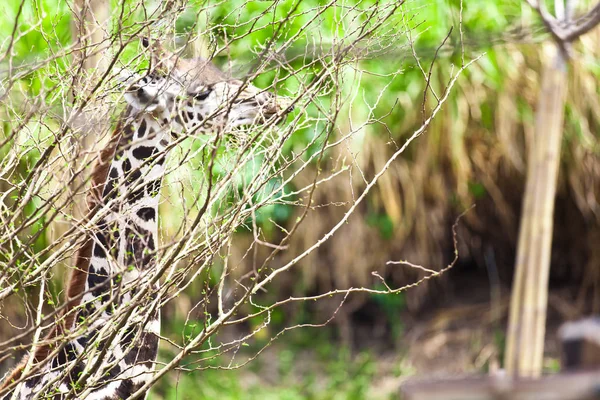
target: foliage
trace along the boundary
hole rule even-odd
[[[236,175],[209,210],[211,218],[228,213],[260,171],[263,185],[251,194],[245,213],[256,203],[263,206],[241,219],[232,240],[231,265],[237,265],[231,276],[239,279],[269,257],[271,249],[257,248],[247,257],[256,231],[264,242],[278,243],[303,214],[307,188],[315,176],[332,179],[315,190],[313,207],[277,262],[284,265],[330,230],[371,178],[413,133],[437,102],[432,91],[424,101],[423,94],[428,86],[439,96],[463,61],[484,55],[457,80],[457,89],[450,94],[445,108],[422,136],[395,161],[348,223],[328,242],[298,263],[298,268],[256,297],[265,301],[360,286],[386,290],[371,274],[375,269],[394,289],[424,276],[421,271],[403,270],[385,265],[389,259],[407,259],[439,270],[453,257],[450,226],[458,214],[475,202],[479,207],[467,216],[465,243],[494,243],[510,264],[510,238],[517,232],[514,220],[521,204],[517,188],[521,186],[538,85],[536,79],[545,56],[543,27],[522,1],[438,1],[410,0],[382,27],[380,36],[352,49],[358,55],[327,79],[314,98],[303,102],[296,126],[267,171],[261,169],[269,151],[259,151],[237,171],[236,152],[229,143],[220,143],[214,168],[209,172],[210,138],[198,135],[185,140],[170,156],[171,172],[163,189],[160,223],[162,238],[181,239],[183,227],[200,213],[208,179],[218,182],[236,169]],[[275,88],[279,94],[295,97],[328,69],[336,50],[356,38],[356,25],[370,23],[367,11],[376,1],[345,1],[328,8],[318,0],[263,2],[192,2],[174,14],[179,18],[157,21],[147,30],[138,29],[161,4],[149,0],[146,9],[133,1],[111,2],[112,15],[123,15],[121,27],[113,24],[108,29],[129,38],[149,32],[164,39],[172,49],[192,40],[184,55],[204,54],[233,75],[243,77],[258,71],[252,83],[261,88]],[[48,149],[57,144],[53,134],[63,128],[62,110],[85,100],[85,92],[71,93],[67,78],[72,56],[61,52],[72,42],[70,2],[9,0],[0,5],[0,38],[10,38],[16,21],[19,40],[0,42],[0,54],[10,48],[14,84],[0,88],[1,98],[12,98],[1,109],[0,158],[19,157],[14,169],[0,171],[0,193],[5,192],[3,211],[20,205],[17,184],[23,181]],[[154,395],[170,398],[189,392],[208,398],[259,398],[363,398],[373,373],[369,358],[356,361],[346,352],[329,348],[322,352],[328,379],[317,384],[317,375],[296,382],[290,369],[300,351],[283,349],[280,359],[283,381],[269,388],[241,384],[239,372],[204,369],[200,380],[196,374],[174,373],[179,386],[163,380]],[[578,210],[582,226],[598,220],[597,197],[600,118],[596,35],[577,46],[566,117],[564,166],[560,194]],[[32,220],[15,241],[0,243],[0,263],[6,262],[23,242],[29,245],[15,264],[23,269],[11,281],[23,283],[28,263],[39,266],[53,254],[49,250],[72,222],[78,204],[52,220],[40,194],[26,200],[16,226]],[[407,294],[369,297],[377,304],[378,316],[388,322],[397,337],[404,328],[396,313],[403,308],[416,309],[427,299],[428,287],[423,285]],[[216,286],[225,267],[224,254],[212,254],[212,266],[181,292],[177,305],[196,304],[206,288]],[[120,50],[117,66],[141,71],[149,65],[134,39],[121,49],[115,42],[106,52],[110,57]],[[122,106],[120,88],[114,87],[115,76],[103,83],[100,101],[113,123]],[[313,312],[305,320],[326,320],[340,301],[337,297],[319,311],[303,308],[289,313]],[[573,246],[572,265],[585,265],[577,256],[591,249],[592,234]],[[49,272],[55,283],[49,300],[56,303],[64,276],[60,269]],[[27,110],[35,106],[50,110],[43,116],[18,126]],[[27,304],[34,305],[38,279],[28,287],[17,285],[15,291],[28,292]],[[202,260],[203,251],[196,249],[179,262],[194,265]],[[483,245],[468,245],[467,257],[482,261]],[[352,132],[343,147],[323,148]],[[299,158],[285,171],[273,174],[298,154]],[[341,116],[332,125],[328,119],[337,106]],[[57,185],[63,175],[44,181],[47,186]],[[59,262],[65,271],[72,267],[67,256]],[[262,145],[265,150],[278,138],[269,136]],[[278,310],[269,317],[293,320]],[[29,67],[49,57],[50,61],[28,72]],[[0,66],[4,79],[9,66],[5,60]],[[262,315],[254,321],[253,329],[267,318]],[[215,301],[203,312],[214,313]],[[0,340],[13,333],[0,330]],[[162,353],[166,361],[174,354]],[[336,105],[336,95],[345,101]],[[245,314],[257,310],[247,306]]]

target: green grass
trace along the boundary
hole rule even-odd
[[[149,398],[153,400],[220,399],[226,400],[243,399],[256,399],[267,400],[271,399],[292,400],[298,399],[339,400],[345,399],[354,400],[369,398],[368,393],[376,373],[376,358],[371,353],[365,352],[354,354],[347,348],[330,341],[323,335],[316,335],[310,347],[305,339],[312,336],[313,331],[305,331],[295,338],[288,337],[283,341],[279,341],[249,364],[239,369],[232,370],[214,369],[216,365],[226,366],[229,362],[225,357],[211,362],[212,368],[192,372],[176,371],[169,374],[156,385]],[[253,354],[252,348],[245,347],[235,357],[240,361]],[[170,354],[165,353],[162,358],[169,359]]]

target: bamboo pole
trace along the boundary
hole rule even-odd
[[[526,377],[540,377],[542,368],[547,302],[547,292],[550,264],[553,223],[554,202],[560,157],[567,83],[567,63],[563,52],[555,46],[551,62],[547,63],[543,72],[542,85],[536,113],[534,138],[530,146],[528,171],[517,253],[517,258],[510,312],[505,363],[508,373]]]
[[[540,102],[540,108],[537,113],[536,124],[536,131],[537,141],[540,145],[535,162],[539,179],[536,183],[536,206],[533,216],[532,239],[537,241],[537,245],[531,249],[538,254],[533,255],[529,271],[534,271],[538,267],[538,273],[530,273],[529,285],[525,286],[526,293],[530,292],[533,304],[531,315],[533,328],[530,332],[522,325],[521,336],[534,339],[531,347],[522,350],[531,352],[531,358],[523,368],[525,376],[540,376],[542,371],[548,291],[548,284],[550,267],[554,209],[561,146],[563,134],[564,111],[566,100],[567,78],[567,62],[565,56],[560,49],[554,48],[556,53],[551,64],[546,68]]]
[[[524,377],[539,377],[542,371],[546,315],[547,311],[548,283],[550,266],[554,207],[562,138],[567,86],[567,43],[557,41],[552,47],[553,53],[545,64],[542,76],[542,84],[537,106],[533,139],[529,142],[529,153],[525,192],[522,211],[513,287],[511,298],[504,366],[509,374]],[[538,11],[543,18],[547,14],[543,6],[528,0]],[[555,7],[561,19],[566,21],[567,17],[560,7]]]

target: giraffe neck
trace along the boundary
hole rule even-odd
[[[154,273],[157,262],[156,250],[158,242],[158,209],[160,188],[165,169],[165,161],[171,133],[163,127],[162,118],[158,119],[146,114],[144,118],[138,119],[131,115],[127,119],[108,171],[99,206],[107,212],[94,229],[92,251],[82,302],[81,321],[95,313],[90,335],[75,342],[77,353],[84,351],[88,340],[108,323],[114,323],[110,316],[121,307],[127,307],[139,288],[145,286]],[[123,332],[117,334],[118,339],[107,345],[110,350],[106,361],[117,365],[108,370],[107,375],[117,379],[104,386],[100,386],[96,393],[124,398],[136,391],[151,377],[158,349],[158,336],[160,329],[158,308],[148,312],[155,294],[150,294],[134,312]]]
[[[95,228],[92,250],[85,291],[92,290],[83,297],[83,302],[92,300],[102,307],[109,296],[113,304],[127,302],[131,299],[130,293],[126,292],[116,299],[114,295],[115,286],[107,283],[109,277],[121,287],[150,275],[156,264],[156,250],[158,239],[158,225],[157,221],[160,186],[164,173],[164,164],[170,135],[155,118],[148,117],[138,120],[134,119],[124,127],[109,168],[99,205],[101,210],[108,211]]]
[[[78,305],[75,321],[66,318],[68,327],[75,331],[84,328],[84,333],[65,344],[64,348],[45,365],[44,369],[27,380],[18,388],[17,399],[26,400],[36,393],[54,393],[54,399],[62,399],[75,390],[75,398],[100,399],[126,399],[151,379],[158,350],[158,338],[160,328],[158,308],[152,306],[156,295],[151,293],[138,302],[122,328],[114,333],[106,329],[117,326],[119,319],[113,316],[128,308],[139,288],[146,286],[156,269],[157,259],[158,226],[157,221],[160,185],[165,171],[165,160],[170,139],[170,132],[164,119],[149,117],[139,118],[129,109],[124,119],[117,129],[114,139],[101,154],[100,161],[95,168],[91,198],[97,212],[102,212],[103,216],[92,230],[89,247],[84,246],[80,251],[68,290],[69,310]],[[111,157],[107,171],[102,155]],[[62,333],[59,328],[50,333],[49,338]],[[85,388],[85,392],[77,391],[78,381]],[[44,356],[33,353],[34,359],[44,360]],[[20,372],[15,372],[14,378],[19,378]]]

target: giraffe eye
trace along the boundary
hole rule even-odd
[[[212,89],[208,88],[207,89],[202,91],[195,94],[193,95],[194,99],[201,101],[206,100],[212,91]]]

